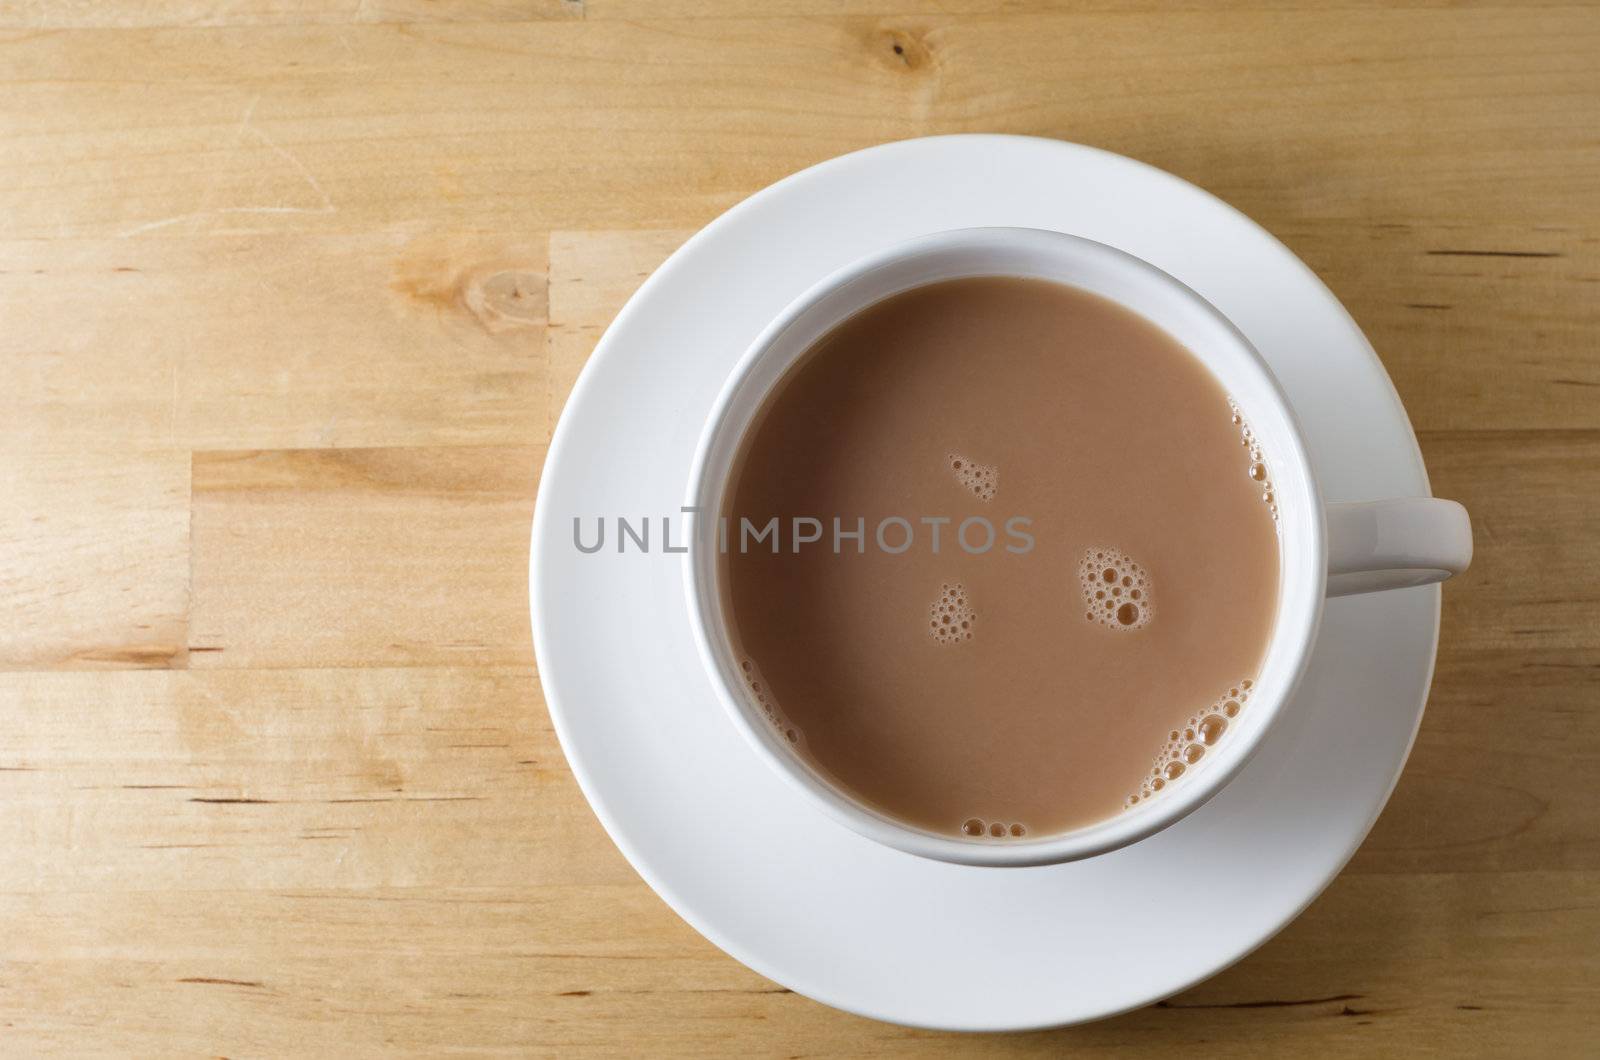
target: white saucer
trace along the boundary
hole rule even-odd
[[[1270,362],[1295,406],[1328,501],[1429,493],[1420,453],[1396,394],[1369,344],[1330,292],[1283,246],[1234,209],[1171,175],[1098,149],[1031,138],[962,135],[889,144],[833,160],[791,177],[740,204],[696,235],[648,280],[614,321],[579,379],[549,449],[534,521],[530,578],[536,653],[549,710],[573,771],[605,827],[635,868],[680,915],[728,953],[778,983],[827,1004],[882,1020],[934,1028],[985,1030],[1032,1028],[1095,1019],[1155,1001],[1216,973],[1282,929],[1333,878],[1370,829],[1396,781],[1422,714],[1437,640],[1439,589],[1430,587],[1331,601],[1305,682],[1254,760],[1217,798],[1172,828],[1122,851],[1073,864],[1035,869],[971,868],[927,861],[874,845],[807,806],[749,750],[716,701],[690,639],[678,555],[577,551],[572,518],[676,514],[702,420],[731,366],[761,328],[812,281],[865,253],[926,232],[972,226],[1027,226],[1075,233],[1120,247],[1177,275],[1229,315]]]

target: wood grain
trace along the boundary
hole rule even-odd
[[[1600,485],[1600,14],[1593,5],[1274,0],[1157,4],[1143,0],[766,0],[734,12],[705,0],[108,1],[0,2],[0,846],[0,1049],[5,1055],[979,1055],[1146,1054],[1200,1046],[1239,1055],[1590,1055],[1600,1037],[1600,715],[1600,599],[1593,515]],[[716,212],[804,164],[889,138],[963,130],[1026,132],[1086,141],[1159,164],[1222,195],[1266,225],[1319,272],[1374,341],[1417,427],[1436,491],[1467,503],[1478,535],[1474,569],[1447,588],[1435,689],[1407,771],[1377,827],[1341,877],[1285,932],[1232,969],[1168,1002],[1085,1028],[971,1038],[891,1027],[835,1012],[773,986],[700,939],[637,879],[589,811],[550,731],[529,646],[525,554],[538,468],[560,407],[606,324],[647,274]]]
[[[195,578],[191,601],[189,659],[193,667],[513,665],[528,661],[532,646],[524,578],[507,575],[524,569],[531,525],[531,501],[544,451],[534,448],[386,448],[198,453],[194,462],[192,560]]]
[[[189,453],[98,450],[66,454],[10,453],[0,459],[0,600],[0,668],[104,668],[182,666],[186,655],[189,584]]]
[[[530,668],[324,669],[1,675],[10,733],[0,768],[0,790],[12,812],[0,816],[0,841],[14,854],[0,863],[0,892],[162,890],[218,891],[334,886],[357,892],[376,887],[453,887],[612,884],[636,880],[594,821],[563,762]],[[88,732],[115,733],[116,740],[95,744]]]
[[[29,385],[0,388],[1,450],[78,450],[86,446],[201,449],[281,448],[534,443],[543,441],[547,239],[458,230],[421,230],[357,236],[177,236],[123,240],[24,240],[0,244],[0,355]]]
[[[1036,1034],[968,1037],[898,1028],[829,1010],[775,986],[722,955],[669,912],[641,883],[575,887],[240,891],[167,890],[116,895],[52,892],[0,896],[0,916],[20,925],[8,943],[18,966],[0,1000],[0,1016],[9,1036],[68,1052],[99,1035],[126,1052],[203,1055],[218,1048],[339,1054],[399,1051],[615,1056],[622,1041],[631,1055],[682,1056],[717,1054],[896,1056],[1057,1056],[1082,1050],[1129,1056],[1220,1043],[1230,1054],[1371,1056],[1413,1042],[1439,1054],[1497,1055],[1537,1041],[1542,1055],[1583,1057],[1594,1044],[1594,1017],[1585,1011],[1600,975],[1592,945],[1600,880],[1591,874],[1514,872],[1495,876],[1413,875],[1341,878],[1302,918],[1236,969],[1178,998],[1103,1023]],[[271,939],[272,960],[258,959],[263,935]],[[1516,969],[1518,982],[1492,975],[1495,968]]]
[[[1511,649],[1527,652],[1539,649],[1570,649],[1580,658],[1594,658],[1600,650],[1600,587],[1589,546],[1596,497],[1600,495],[1600,431],[1490,431],[1423,434],[1422,441],[1437,493],[1460,498],[1473,514],[1476,549],[1472,568],[1460,583],[1461,593],[1445,595],[1444,621],[1452,646],[1462,650]]]
[[[1432,219],[1566,224],[1592,210],[1593,55],[1600,47],[1600,21],[1589,8],[1396,9],[1353,17],[1342,11],[1171,12],[1144,19],[1120,13],[584,21],[173,28],[12,34],[6,45],[7,122],[14,147],[0,165],[0,238],[151,236],[190,232],[367,232],[403,221],[521,232],[622,227],[696,227],[753,190],[807,164],[880,141],[934,133],[979,130],[1053,135],[1109,147],[1194,179],[1273,227],[1313,215],[1404,222]]]
[[[1323,277],[1361,325],[1390,372],[1415,427],[1421,431],[1551,429],[1600,429],[1600,361],[1596,345],[1600,324],[1600,231],[1591,226],[1534,223],[1364,222],[1317,220],[1283,226],[1274,232]]]
[[[354,0],[336,5],[315,0],[208,0],[180,3],[150,3],[146,0],[14,0],[0,8],[0,27],[27,29],[290,25],[399,24],[430,21],[491,22],[584,17],[584,0],[455,0],[447,5],[427,0]]]
[[[543,21],[554,18],[597,19],[669,19],[726,17],[730,6],[717,0],[458,0],[447,5],[429,0],[356,0],[343,4],[327,4],[306,0],[189,0],[180,4],[152,4],[144,0],[13,0],[0,8],[0,27],[21,29],[374,24],[378,23]],[[761,0],[739,6],[740,14],[761,17],[826,16],[880,16],[891,7],[895,15],[987,15],[1013,13],[1156,12],[1175,10],[1296,10],[1312,6],[1301,0],[899,0],[887,8],[881,0]],[[1406,0],[1403,5],[1384,0],[1329,0],[1322,9],[1365,11],[1402,7],[1505,6],[1505,0]],[[1571,0],[1537,0],[1528,6],[1571,6]]]

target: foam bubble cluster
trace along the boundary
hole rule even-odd
[[[1183,776],[1221,742],[1250,697],[1253,681],[1246,679],[1231,687],[1206,708],[1189,717],[1182,727],[1171,730],[1138,792],[1129,796],[1125,805],[1130,808],[1150,798]]]
[[[960,484],[981,500],[986,501],[992,500],[998,490],[998,467],[979,464],[958,453],[952,452],[946,455],[953,473]]]
[[[964,585],[957,583],[946,583],[941,586],[941,596],[930,608],[929,634],[940,644],[955,644],[972,639],[977,617],[969,605]]]
[[[803,733],[786,716],[778,705],[769,685],[765,681],[753,660],[746,659],[741,662],[741,672],[750,695],[762,710],[767,720],[788,743],[799,746],[803,740]]]
[[[974,817],[966,820],[961,827],[961,833],[965,836],[975,838],[987,837],[994,838],[1021,838],[1027,834],[1026,827],[1019,823],[1004,823],[996,821],[986,821],[982,818]]]
[[[1154,613],[1151,582],[1147,573],[1141,566],[1119,550],[1106,547],[1095,547],[1087,549],[1079,565],[1079,576],[1085,608],[1085,618],[1122,632],[1140,629],[1148,624]]]
[[[1274,487],[1270,479],[1262,448],[1252,429],[1245,420],[1238,405],[1230,399],[1229,403],[1233,424],[1241,430],[1241,444],[1247,449],[1249,461],[1246,471],[1251,480],[1259,485],[1262,491],[1263,502],[1268,506],[1271,516],[1275,523],[1280,519]]]

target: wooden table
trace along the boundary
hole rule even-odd
[[[248,1055],[491,1052],[571,1055],[1156,1052],[1204,1043],[1232,1053],[1594,1055],[1600,1039],[1600,547],[1600,11],[1590,7],[1299,2],[1014,4],[1003,0],[771,0],[736,18],[715,0],[364,0],[337,7],[312,0],[8,0],[0,5],[0,889],[0,1054]],[[705,943],[638,881],[587,810],[552,736],[533,663],[523,575],[535,478],[553,422],[584,358],[623,299],[688,233],[760,186],[818,160],[887,139],[968,129],[1035,133],[1091,143],[1147,160],[1211,189],[1262,222],[1322,274],[1375,342],[1415,420],[1438,494],[1463,500],[1476,519],[1474,569],[1447,589],[1435,690],[1413,756],[1389,808],[1345,873],[1290,929],[1237,966],[1174,1000],[1096,1025],[1034,1035],[975,1038],[910,1031],[844,1015],[777,988]]]

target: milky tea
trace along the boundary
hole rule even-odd
[[[748,696],[797,755],[854,799],[904,823],[941,834],[1012,841],[1086,826],[1153,799],[1225,744],[1250,698],[1267,647],[1278,590],[1278,539],[1269,460],[1225,391],[1195,356],[1143,317],[1089,292],[1037,279],[971,278],[922,286],[866,308],[818,341],[780,382],[744,439],[726,495],[720,575],[724,611]]]

